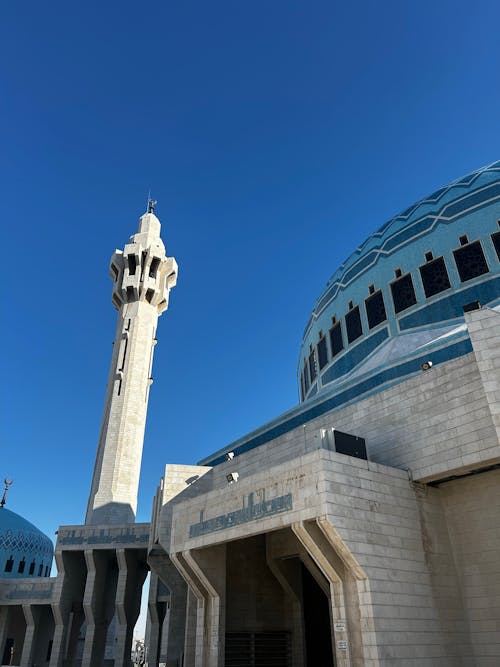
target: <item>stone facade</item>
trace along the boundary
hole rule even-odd
[[[156,637],[150,659],[170,665],[231,666],[260,641],[281,641],[289,656],[274,664],[298,667],[315,664],[375,667],[392,665],[490,667],[500,662],[500,646],[498,513],[500,509],[500,448],[497,429],[498,342],[500,313],[488,308],[466,314],[473,352],[426,371],[391,388],[309,422],[215,467],[167,466],[155,503],[148,556],[155,583],[150,592],[150,637]],[[367,460],[334,452],[334,429],[366,438]],[[316,586],[315,605],[326,603],[327,627],[322,632],[310,626],[311,592]],[[157,594],[159,586],[170,605],[167,615]],[[227,483],[230,472],[238,472],[238,482]],[[320,658],[313,653],[322,642],[324,647]]]

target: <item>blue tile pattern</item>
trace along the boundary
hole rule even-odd
[[[500,303],[500,266],[491,235],[498,231],[500,215],[500,161],[464,177],[424,198],[387,222],[358,247],[333,275],[317,301],[306,326],[299,359],[298,377],[311,347],[317,346],[320,331],[329,331],[333,315],[340,320],[345,332],[346,316],[350,309],[360,307],[364,335],[349,344],[335,357],[330,355],[313,392],[318,396],[331,389],[332,383],[342,385],[353,374],[363,375],[366,358],[374,351],[374,341],[380,349],[380,370],[392,367],[413,351],[408,346],[420,344],[420,338],[406,334],[436,327],[441,323],[459,325],[464,322],[462,305],[478,300],[482,305],[494,306]],[[382,292],[387,314],[385,339],[374,338],[368,327],[365,300],[369,297],[371,285]],[[468,281],[458,270],[455,250],[459,248],[470,249],[474,246],[483,249],[489,271]],[[426,297],[419,267],[426,264],[429,251],[434,258],[442,257],[449,279]],[[396,277],[396,270],[410,278],[416,292],[403,309],[396,307],[392,286]],[[456,337],[445,336],[434,347],[453,345]],[[462,235],[467,236],[471,246],[462,246],[459,240]],[[313,398],[310,388],[303,400]]]

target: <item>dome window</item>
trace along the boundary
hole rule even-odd
[[[322,370],[328,361],[328,356],[327,349],[326,338],[323,334],[318,341],[317,347],[318,359],[319,369]]]
[[[35,561],[33,560],[30,564],[29,571],[29,575],[33,575],[34,574],[35,566]]]
[[[306,395],[308,391],[310,386],[308,368],[307,361],[304,361],[304,367],[303,371],[304,381],[304,392]]]
[[[6,572],[12,572],[14,563],[13,557],[11,554],[9,558],[6,562],[4,570]]]
[[[425,294],[427,298],[446,290],[450,288],[451,286],[445,262],[442,256],[419,267]]]
[[[382,291],[380,290],[365,300],[365,305],[368,323],[370,330],[387,319],[386,311]]]
[[[300,382],[301,398],[302,402],[305,398],[304,379],[304,375],[302,372],[300,375]]]
[[[500,261],[500,230],[499,232],[493,233],[491,236],[492,241],[498,258]]]
[[[400,277],[390,285],[395,313],[398,313],[412,306],[417,302],[413,285],[411,274],[408,273]]]
[[[24,557],[23,557],[18,566],[18,573],[20,574],[24,573],[26,562]]]
[[[475,241],[459,248],[453,251],[455,261],[459,274],[461,282],[465,282],[488,272],[489,268],[484,255],[480,241]]]
[[[346,314],[345,318],[347,335],[348,342],[350,343],[354,341],[363,334],[359,307],[358,305]]]
[[[309,363],[309,367],[311,384],[315,381],[317,374],[316,362],[315,357],[314,348],[310,353],[308,361]]]
[[[42,576],[43,568],[43,562],[39,564],[38,573],[38,577],[40,577]]]
[[[333,327],[329,330],[330,340],[330,344],[332,357],[336,356],[337,354],[341,352],[344,347],[341,326],[341,322],[339,321],[334,323]]]

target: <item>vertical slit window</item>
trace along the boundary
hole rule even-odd
[[[313,349],[310,353],[308,360],[309,366],[311,384],[315,381],[317,374],[316,363],[314,351]]]
[[[150,268],[149,272],[149,276],[152,278],[156,278],[158,268],[160,263],[160,259],[156,257],[153,257]]]
[[[127,301],[129,302],[133,302],[135,298],[134,290],[132,286],[128,286],[127,289]]]
[[[369,328],[371,329],[387,319],[386,311],[382,291],[380,290],[365,300],[365,304]]]
[[[122,385],[122,381],[121,378],[118,382],[117,393],[118,396],[120,396],[121,392]]]
[[[426,297],[430,297],[447,289],[451,286],[445,262],[443,257],[439,257],[419,267],[425,294]]]
[[[124,370],[127,351],[128,343],[128,338],[126,337],[122,339],[122,356],[121,363],[119,369],[120,370]]]
[[[42,576],[43,568],[43,563],[40,563],[38,570],[38,577],[40,577]]]
[[[322,336],[317,344],[318,360],[319,369],[322,370],[328,361],[326,337]]]
[[[493,234],[492,233],[491,237],[497,256],[500,261],[500,232],[497,232]]]
[[[140,281],[142,282],[144,279],[145,268],[147,255],[147,252],[143,251],[141,255],[141,272]]]
[[[152,300],[154,296],[154,290],[150,288],[146,290],[146,301],[151,304]]]
[[[29,575],[33,575],[34,574],[35,566],[35,561],[33,560],[30,564],[29,571]]]
[[[459,274],[461,282],[465,282],[488,272],[489,270],[481,245],[479,241],[475,241],[459,248],[453,251],[453,253]]]
[[[329,330],[331,352],[333,357],[343,350],[344,346],[343,342],[341,326],[341,322],[339,321],[334,324],[334,326]]]
[[[24,556],[23,558],[19,563],[18,569],[18,573],[20,574],[24,573],[26,562]]]
[[[6,572],[12,572],[13,568],[14,562],[12,555],[7,559],[4,570]]]
[[[391,290],[395,313],[398,313],[408,308],[416,303],[416,297],[411,276],[412,275],[408,273],[391,283]]]
[[[350,311],[345,315],[346,329],[348,342],[351,343],[362,335],[362,329],[359,306],[357,306]]]
[[[137,262],[136,257],[134,254],[130,254],[129,256],[128,254],[128,263],[129,275],[135,275],[137,266]]]

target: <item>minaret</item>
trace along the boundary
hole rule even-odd
[[[151,372],[158,317],[167,309],[170,289],[177,283],[177,264],[174,258],[167,257],[160,235],[160,223],[154,212],[155,202],[149,200],[147,212],[139,219],[139,229],[122,251],[116,250],[111,259],[110,272],[114,281],[112,301],[119,312],[98,448],[85,523],[90,525],[134,523],[136,513],[138,489],[149,391],[152,380]]]

